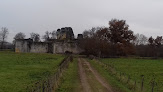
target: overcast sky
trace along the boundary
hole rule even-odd
[[[129,24],[131,30],[135,33],[139,33],[144,34],[149,37],[150,36],[163,36],[163,0],[0,0],[0,27],[6,27],[10,30],[9,31],[8,41],[12,41],[15,34],[19,32],[21,32],[25,33],[28,37],[31,32],[35,32],[40,34],[41,36],[43,35],[45,31],[52,31],[62,27],[72,27],[74,31],[75,34],[82,33],[85,29],[89,29],[92,27],[100,26],[104,26],[108,27],[108,22],[112,19],[114,18],[126,20],[127,24]]]

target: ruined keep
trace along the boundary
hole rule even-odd
[[[74,39],[74,35],[73,31],[71,27],[67,27],[59,29],[57,31],[57,39],[60,40],[73,40]]]
[[[71,53],[78,54],[82,52],[82,50],[83,49],[79,48],[78,43],[78,39],[74,39],[74,35],[73,31],[71,27],[67,27],[59,29],[57,31],[57,39],[50,39],[46,42],[33,42],[33,40],[31,39],[17,39],[15,45],[15,52],[22,52],[29,53],[27,52],[34,53],[51,53],[58,54]]]

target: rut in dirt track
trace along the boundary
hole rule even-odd
[[[79,57],[78,62],[79,72],[81,84],[82,86],[82,90],[79,91],[82,92],[113,92],[110,85],[109,85],[103,77],[101,77],[99,73],[92,67],[91,67],[90,63],[86,60],[82,58],[80,59]]]

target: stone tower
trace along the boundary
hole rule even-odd
[[[74,39],[74,35],[73,30],[71,27],[63,27],[65,28],[58,29],[57,32],[57,39],[60,40],[73,40]]]

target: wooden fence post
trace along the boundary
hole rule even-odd
[[[151,83],[152,88],[151,91],[154,92],[154,88],[157,83],[155,82],[155,78],[153,78],[150,83]]]
[[[120,71],[120,73],[120,80],[121,82],[121,78],[122,76]]]
[[[128,84],[130,80],[130,76],[129,74],[127,81]]]
[[[134,90],[136,90],[136,81],[135,79],[134,86]]]
[[[143,91],[144,83],[144,75],[141,75],[142,79],[141,84],[141,91]]]
[[[44,83],[43,81],[42,88],[42,92],[46,92],[44,90]]]

